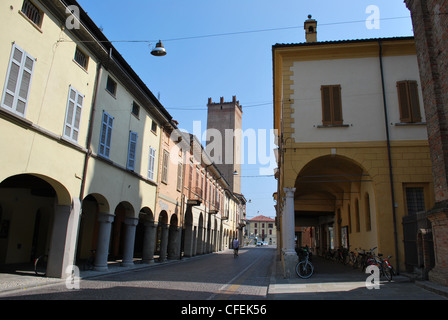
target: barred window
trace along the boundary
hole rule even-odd
[[[42,12],[39,8],[35,6],[32,2],[28,0],[24,0],[21,12],[36,25],[40,28],[42,24],[43,13]]]
[[[75,55],[74,59],[80,66],[86,70],[87,70],[88,66],[89,57],[77,47],[76,48]]]
[[[410,188],[406,188],[406,195],[407,207],[408,215],[412,215],[425,210],[424,192],[424,188],[422,187],[408,187]]]

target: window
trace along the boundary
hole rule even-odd
[[[169,153],[167,150],[163,150],[163,154],[162,169],[162,182],[167,183],[168,181],[168,177]]]
[[[106,90],[110,93],[115,97],[116,96],[117,84],[110,76],[108,76],[106,86]]]
[[[24,0],[23,5],[21,11],[28,19],[38,27],[41,28],[42,24],[43,16],[43,12],[30,1],[28,0]]]
[[[104,111],[103,112],[102,123],[100,137],[100,143],[99,154],[104,157],[108,158],[110,157],[111,141],[112,131],[114,118]]]
[[[5,86],[2,99],[2,106],[24,117],[26,111],[34,66],[35,60],[23,50],[14,44],[12,49]]]
[[[417,81],[398,81],[397,84],[398,96],[400,115],[400,121],[403,123],[414,123],[421,122],[421,118],[419,98]]]
[[[148,179],[153,180],[154,180],[154,176],[155,160],[155,155],[156,151],[154,148],[150,147],[149,152],[149,158],[148,175]]]
[[[157,132],[157,123],[153,120],[152,119],[151,130],[152,131],[155,133]]]
[[[182,170],[183,166],[181,162],[178,163],[177,180],[177,190],[180,191],[182,190]]]
[[[366,225],[366,229],[367,231],[371,231],[371,221],[370,204],[370,200],[368,192],[365,196],[365,211]]]
[[[138,118],[139,116],[140,107],[134,100],[133,103],[131,113]]]
[[[322,85],[321,88],[322,105],[323,119],[322,121],[324,126],[327,125],[342,125],[343,121],[342,116],[341,88],[341,85]]]
[[[422,187],[407,187],[406,190],[406,198],[408,215],[412,215],[425,210],[424,192],[424,188]]]
[[[83,106],[84,96],[72,87],[70,85],[69,92],[66,114],[64,132],[64,136],[76,142],[78,141],[79,132],[81,116],[82,108]]]
[[[84,53],[77,47],[76,48],[74,59],[80,66],[86,70],[87,70],[88,66],[89,56]]]
[[[138,136],[136,132],[130,131],[129,141],[128,154],[127,169],[132,170],[136,169],[135,168],[136,155],[137,143],[137,138]]]

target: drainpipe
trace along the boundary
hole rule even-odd
[[[93,130],[94,124],[94,120],[96,109],[97,98],[99,85],[102,73],[102,64],[103,63],[99,62],[97,68],[96,76],[93,95],[91,111],[90,115],[88,133],[87,137],[86,146],[87,151],[84,162],[84,165],[79,198],[82,204],[84,196],[86,181],[87,172],[89,160],[92,154],[91,145]]]
[[[390,182],[392,205],[393,221],[394,237],[396,262],[396,269],[398,275],[400,270],[399,267],[398,240],[397,231],[396,215],[394,185],[393,172],[391,157],[391,153],[390,138],[388,122],[387,106],[385,93],[384,72],[383,68],[382,49],[382,44],[381,40],[378,40],[379,48],[379,58],[381,75],[382,87],[383,102],[385,119],[385,125],[387,141],[387,146],[388,158],[389,170]]]

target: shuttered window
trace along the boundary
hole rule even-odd
[[[36,60],[23,50],[14,44],[12,49],[5,86],[2,98],[2,107],[22,116],[25,116],[26,109],[28,104],[29,94],[34,66]]]
[[[168,169],[169,155],[168,151],[164,150],[163,153],[162,170],[162,182],[167,183],[168,181]]]
[[[323,120],[322,118],[323,125],[342,125],[343,123],[342,113],[341,90],[341,85],[322,85],[321,88],[322,106]]]
[[[129,139],[128,154],[127,169],[132,170],[136,169],[135,168],[136,155],[137,145],[137,138],[138,136],[136,132],[130,131]]]
[[[398,81],[397,84],[398,98],[400,114],[400,121],[403,123],[412,123],[421,122],[421,118],[419,98],[417,81]]]
[[[78,141],[79,132],[84,96],[72,87],[70,85],[69,91],[69,95],[67,104],[67,108],[65,121],[64,132],[64,136],[74,141]]]
[[[181,162],[179,163],[178,163],[177,180],[177,190],[180,191],[182,190],[182,173],[183,169],[182,171],[183,166]]]
[[[155,154],[156,150],[154,148],[150,147],[149,153],[149,157],[148,174],[148,179],[153,180],[154,180],[154,176],[155,160]]]
[[[113,123],[114,119],[112,116],[105,112],[103,112],[102,124],[101,128],[100,139],[100,143],[99,154],[107,158],[111,157],[110,156],[111,142]]]

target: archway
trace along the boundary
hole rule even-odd
[[[159,254],[159,261],[165,261],[167,257],[168,235],[168,215],[166,211],[162,210],[159,215],[157,228],[156,245],[155,254]]]
[[[149,234],[154,226],[154,215],[150,208],[145,207],[140,210],[138,224],[136,228],[135,244],[134,249],[134,257],[139,258],[143,258],[143,254],[145,245],[145,238],[147,242],[150,236]],[[153,249],[152,251],[154,251],[154,247]]]
[[[309,244],[320,254],[324,254],[326,251],[335,249],[341,246],[346,248],[351,247],[357,247],[370,248],[376,245],[376,233],[359,227],[371,224],[375,220],[363,221],[372,215],[360,211],[366,210],[365,199],[374,199],[374,188],[371,176],[361,165],[346,157],[332,155],[316,158],[303,167],[297,176],[295,183],[294,203],[295,219],[296,246],[300,246],[302,242],[300,237],[304,228],[313,228],[312,234],[315,235]],[[371,196],[365,197],[366,193]]]
[[[183,244],[183,252],[184,256],[189,257],[193,256],[193,247],[194,242],[193,225],[193,216],[191,206],[187,206],[187,209],[185,215],[184,227]]]
[[[130,223],[125,219],[134,217],[134,210],[132,206],[129,202],[123,201],[118,204],[115,210],[115,217],[112,226],[111,240],[110,247],[110,253],[109,260],[122,260],[125,252],[126,247],[125,243],[126,239],[127,225]],[[132,247],[132,252],[134,251]],[[134,241],[134,238],[131,240]]]
[[[70,203],[70,195],[66,188],[59,182],[49,177],[35,174],[20,174],[9,177],[0,183],[0,205],[1,209],[0,226],[0,266],[1,272],[28,272],[32,270],[34,259],[42,255],[47,255],[51,265],[47,270],[47,275],[51,277],[62,277],[64,266],[74,263],[70,258],[70,254],[64,255],[68,247],[72,246],[71,240],[68,236],[76,226],[77,218],[70,221],[70,216],[74,210]],[[64,246],[56,245],[62,241],[68,245]]]
[[[179,258],[179,235],[178,218],[176,214],[174,214],[171,216],[169,228],[168,243],[168,259],[175,259]]]

